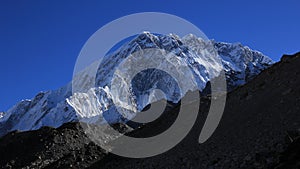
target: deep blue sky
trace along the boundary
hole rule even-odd
[[[293,53],[300,50],[300,14],[299,10],[300,0],[252,0],[244,1],[240,0],[232,1],[197,0],[193,1],[163,0],[144,1],[140,0],[125,0],[77,1],[46,1],[30,0],[26,1],[2,0],[0,4],[0,93],[0,110],[5,111],[21,99],[31,98],[40,91],[55,89],[71,81],[73,69],[77,56],[85,42],[94,32],[107,23],[122,16],[139,12],[164,12],[176,15],[188,20],[196,25],[210,38],[218,41],[235,42],[240,42],[262,52],[277,61],[283,53]]]

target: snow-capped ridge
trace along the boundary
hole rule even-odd
[[[126,67],[120,67],[130,59],[136,59],[133,54],[140,52],[146,61],[152,57],[151,53],[147,53],[145,49],[155,49],[162,50],[173,55],[166,61],[160,61],[157,65],[158,68],[168,68],[169,64],[173,66],[172,70],[180,72],[184,75],[191,72],[198,90],[202,91],[210,79],[218,76],[220,72],[224,69],[229,90],[245,83],[271,65],[274,62],[268,57],[259,52],[237,43],[233,44],[202,39],[191,34],[181,37],[174,34],[164,35],[156,35],[149,32],[143,32],[113,52],[104,57],[101,63],[96,63],[81,72],[73,78],[84,79],[76,83],[70,83],[63,87],[57,90],[42,92],[37,95],[31,100],[25,100],[18,103],[6,112],[0,115],[0,136],[12,130],[32,130],[37,129],[43,126],[50,126],[57,127],[67,122],[81,120],[94,123],[103,123],[104,121],[99,117],[103,117],[110,122],[117,122],[131,117],[144,106],[154,101],[156,96],[153,98],[147,98],[152,96],[152,90],[166,88],[165,92],[169,94],[178,91],[174,79],[161,71],[148,70],[140,74],[134,83],[123,81],[121,82],[127,86],[136,85],[131,92],[136,94],[135,99],[128,101],[129,106],[115,105],[113,100],[114,94],[119,92],[118,89],[112,89],[111,82],[115,77],[115,71],[121,70],[126,73]],[[172,101],[176,102],[179,97],[174,97],[166,96]],[[154,78],[148,78],[151,72]],[[149,86],[149,84],[156,84],[156,86]],[[121,114],[117,113],[121,109]]]

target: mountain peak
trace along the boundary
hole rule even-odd
[[[96,78],[96,86],[85,93],[77,93],[72,95],[70,84],[57,90],[42,93],[38,95],[30,101],[20,102],[6,112],[0,119],[0,136],[12,130],[32,130],[37,129],[43,126],[50,126],[57,127],[65,123],[73,121],[79,121],[77,115],[78,111],[88,110],[94,113],[85,116],[86,112],[81,112],[83,120],[92,121],[102,121],[97,117],[105,113],[112,122],[122,121],[122,117],[115,115],[116,106],[112,100],[111,81],[116,70],[120,68],[120,64],[137,51],[150,48],[161,49],[175,54],[173,58],[178,64],[174,71],[179,71],[186,75],[186,71],[191,71],[197,87],[201,91],[205,88],[207,83],[214,77],[210,77],[207,71],[214,72],[212,76],[218,76],[218,74],[224,67],[228,89],[231,90],[240,85],[244,84],[268,67],[274,62],[271,59],[259,52],[253,50],[240,44],[233,44],[203,39],[191,34],[186,35],[182,38],[174,34],[165,35],[155,34],[148,32],[143,32],[122,46],[115,52],[110,54],[104,58],[97,71]],[[123,104],[129,113],[135,110],[140,109],[158,99],[162,99],[150,94],[154,87],[149,84],[157,84],[160,89],[167,89],[165,94],[168,100],[173,102],[177,102],[181,99],[181,95],[171,96],[173,92],[177,91],[176,85],[172,79],[162,72],[154,71],[157,76],[150,76],[160,78],[150,78],[147,72],[140,76],[134,84],[137,86],[146,86],[149,88],[134,88],[133,90],[145,89],[145,91],[135,91],[137,100],[133,100],[129,105]],[[208,47],[217,52],[217,58],[211,58],[202,50]],[[168,62],[161,61],[159,67],[167,67]],[[182,93],[183,95],[190,89],[187,85]],[[121,81],[126,86],[132,86],[134,83],[128,84],[124,81]],[[128,68],[121,70],[125,74]],[[146,54],[142,57],[152,57]],[[184,79],[176,79],[179,81],[184,81]],[[168,87],[164,86],[168,83]],[[180,70],[183,67],[187,68]]]

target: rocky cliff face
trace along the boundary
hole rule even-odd
[[[221,121],[217,129],[211,138],[203,144],[198,144],[198,137],[207,115],[210,104],[210,97],[201,97],[199,114],[194,127],[184,140],[170,151],[154,157],[142,159],[135,159],[125,158],[107,153],[88,139],[84,133],[79,123],[68,123],[58,128],[44,127],[38,131],[16,132],[10,133],[0,139],[0,154],[6,154],[0,160],[0,166],[4,168],[107,168],[145,168],[149,169],[166,168],[217,168],[229,169],[234,168],[262,168],[295,169],[299,168],[299,149],[300,127],[299,118],[300,102],[300,74],[299,70],[300,60],[300,55],[287,56],[280,62],[263,71],[248,83],[228,93],[225,110]],[[116,124],[116,129],[121,129],[131,136],[140,137],[155,135],[165,130],[176,118],[179,109],[176,104],[168,108],[159,119],[144,125],[140,128],[133,131],[126,131],[126,125]]]
[[[1,114],[0,119],[0,137],[10,131],[17,130],[25,131],[38,129],[43,126],[47,126],[58,127],[65,123],[74,121],[83,120],[87,122],[98,122],[102,120],[97,117],[102,114],[106,114],[106,119],[111,122],[118,122],[122,120],[121,116],[114,113],[116,106],[112,100],[116,93],[122,93],[117,89],[111,89],[111,81],[116,70],[119,69],[121,63],[134,53],[146,49],[161,49],[173,54],[172,59],[176,61],[177,65],[173,65],[177,71],[187,74],[183,71],[192,71],[192,77],[188,79],[195,79],[190,83],[195,83],[198,90],[202,91],[209,80],[217,76],[222,69],[224,69],[229,90],[231,90],[240,85],[244,84],[268,67],[274,62],[268,57],[257,51],[252,50],[248,47],[238,44],[233,44],[200,39],[191,34],[181,38],[175,35],[156,35],[146,32],[144,32],[122,46],[116,51],[106,56],[97,71],[95,87],[87,89],[85,93],[78,93],[72,94],[72,85],[71,83],[57,90],[38,93],[32,100],[24,100],[18,103],[6,112]],[[159,89],[165,89],[166,99],[175,103],[179,101],[190,88],[187,85],[184,91],[179,92],[176,82],[171,76],[161,71],[154,70],[150,71],[146,72],[142,72],[139,77],[132,84],[133,90],[134,99],[124,105],[122,101],[118,106],[123,108],[125,117],[130,118],[131,113],[141,110],[148,104],[162,98],[155,98],[149,99],[154,86]],[[216,57],[206,57],[208,56],[203,49],[213,52],[216,51]],[[158,66],[162,68],[167,67],[168,62],[162,61]],[[143,53],[143,58],[150,58],[151,54]],[[89,110],[87,115],[82,110]],[[125,68],[121,70],[126,72]],[[180,78],[176,80],[182,81]]]

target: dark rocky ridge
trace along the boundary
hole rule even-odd
[[[99,147],[88,140],[78,123],[72,123],[66,124],[57,129],[44,127],[40,130],[20,133],[12,132],[0,139],[0,167],[5,168],[120,168],[270,168],[291,169],[300,167],[299,149],[300,111],[300,76],[299,72],[300,60],[300,54],[286,57],[263,72],[248,83],[236,89],[228,94],[225,110],[221,121],[217,129],[211,138],[203,144],[198,144],[198,137],[206,117],[210,102],[210,97],[201,97],[200,111],[196,123],[191,131],[183,141],[168,152],[154,157],[143,159],[133,159],[121,157],[111,154],[107,154]],[[173,109],[160,118],[128,134],[137,137],[157,132],[170,122],[165,119],[174,119],[179,107],[175,105]]]

